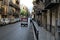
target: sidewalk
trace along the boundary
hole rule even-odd
[[[39,40],[55,40],[53,35],[47,31],[42,27],[39,27],[36,22],[34,22],[38,28],[39,32]]]

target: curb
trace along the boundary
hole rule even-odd
[[[37,40],[36,36],[34,31],[34,29],[33,29],[33,34],[34,34],[34,40]],[[33,27],[32,27],[33,28]]]
[[[5,25],[0,25],[0,27],[12,24],[19,23],[17,22],[12,22],[14,23],[3,24]]]

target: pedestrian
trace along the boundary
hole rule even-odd
[[[30,26],[30,18],[28,18],[28,29]]]

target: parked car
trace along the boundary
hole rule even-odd
[[[0,20],[0,25],[4,25],[9,24],[10,20],[7,18],[3,18],[1,19]]]
[[[10,20],[10,24],[15,22],[14,19],[11,18]]]
[[[5,23],[8,24],[9,24],[10,20],[7,18],[5,18]]]
[[[0,25],[5,25],[6,23],[5,22],[5,18],[1,18],[3,19],[0,19]]]
[[[15,18],[15,22],[19,22],[21,20],[19,18]]]
[[[20,20],[20,18],[17,18],[17,22],[21,21]]]
[[[2,19],[0,19],[0,26],[3,25]]]

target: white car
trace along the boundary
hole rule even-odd
[[[20,20],[20,18],[18,18],[17,17],[16,22],[19,22]]]
[[[14,23],[15,22],[14,19],[10,19],[10,23]]]
[[[0,18],[0,25],[2,25],[3,24]]]
[[[6,23],[5,24],[5,19],[3,18],[1,19],[0,20],[0,25],[5,25]]]
[[[7,18],[2,18],[1,21],[3,24],[9,24],[10,20]]]
[[[5,18],[5,23],[8,24],[9,24],[10,20],[7,18]]]

